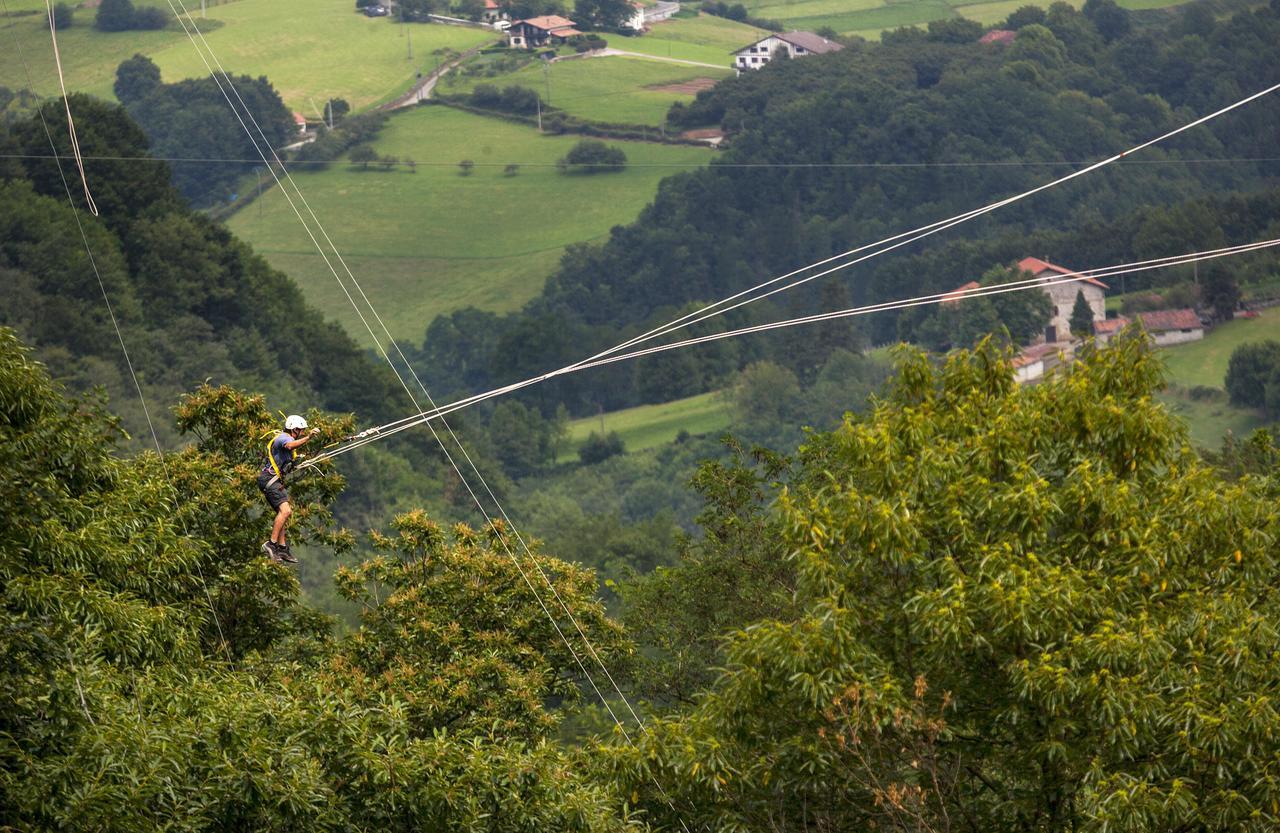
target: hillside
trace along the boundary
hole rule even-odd
[[[1237,437],[1245,437],[1255,429],[1270,423],[1263,415],[1251,409],[1234,407],[1228,402],[1223,383],[1231,353],[1239,346],[1275,338],[1280,329],[1280,308],[1272,307],[1261,312],[1257,318],[1249,319],[1241,318],[1216,326],[1203,340],[1163,349],[1159,355],[1166,368],[1172,388],[1161,396],[1166,405],[1187,422],[1193,441],[1202,448],[1217,449],[1228,430]]]
[[[864,44],[729,79],[668,113],[668,124],[717,127],[726,133],[726,148],[710,167],[671,178],[633,224],[613,230],[604,242],[571,251],[533,302],[516,314],[485,321],[489,336],[464,343],[451,339],[425,345],[423,367],[460,383],[460,393],[494,387],[575,360],[705,303],[853,248],[1038,186],[1186,123],[1278,80],[1276,15],[1267,9],[1216,20],[1194,5],[1150,29],[1138,28],[1118,6],[1115,29],[1091,6],[1090,16],[1059,3],[1048,13],[1022,13],[1010,22],[1019,32],[1008,47],[983,45],[978,24],[903,30],[879,44]],[[1276,213],[1276,165],[1268,154],[1280,111],[1273,95],[1120,163],[894,251],[702,325],[726,328],[952,289],[1032,253],[1079,269],[1264,238]],[[549,382],[537,395],[545,414],[562,402],[576,417],[679,398],[723,387],[727,375],[759,359],[775,361],[803,377],[822,363],[822,351],[836,334],[795,330],[647,358]],[[871,344],[918,341],[932,310],[921,308],[845,321]],[[1232,266],[1261,278],[1276,271],[1273,252],[1233,259]],[[1190,277],[1172,269],[1131,278],[1128,289],[1172,285]],[[1220,86],[1211,91],[1193,79],[1220,71]]]
[[[702,82],[707,85],[731,75],[727,52],[720,56],[719,66],[696,66],[640,57],[616,56],[556,61],[545,68],[535,61],[514,72],[487,76],[463,78],[447,75],[441,89],[446,93],[466,93],[480,83],[522,86],[534,90],[553,106],[579,118],[601,122],[661,126],[671,105],[677,102],[687,103],[693,101],[694,93],[683,88],[691,82]],[[623,49],[647,39],[641,38],[615,40]],[[655,41],[653,48],[661,48]]]
[[[1142,343],[1127,342],[1034,389],[1008,385],[1010,367],[988,348],[935,368],[923,354],[906,355],[888,394],[856,426],[812,435],[790,458],[764,451],[698,467],[704,535],[668,543],[675,562],[620,586],[624,622],[606,612],[594,574],[493,527],[446,526],[419,509],[402,513],[366,539],[377,554],[334,575],[341,594],[361,611],[358,625],[345,634],[303,601],[291,570],[260,558],[247,441],[274,421],[262,400],[228,391],[188,398],[179,413],[197,442],[171,459],[172,476],[152,455],[120,456],[112,418],[92,402],[68,396],[7,328],[0,330],[0,578],[0,721],[1,811],[12,826],[37,831],[268,829],[483,829],[493,833],[628,833],[645,824],[656,833],[685,829],[938,829],[963,812],[979,830],[1021,829],[1007,821],[1038,813],[1066,790],[1078,797],[1055,812],[1055,827],[1085,829],[1120,801],[1145,823],[1126,825],[1133,833],[1277,824],[1275,712],[1264,704],[1279,683],[1276,576],[1274,481],[1265,475],[1231,483],[1185,451],[1182,432],[1150,398],[1158,376]],[[357,540],[328,513],[344,482],[329,472],[294,487],[310,510],[296,532],[320,551],[343,553]],[[648,720],[604,722],[590,699],[602,685]],[[884,786],[919,799],[908,826],[895,826],[880,797]],[[349,430],[352,421],[316,414],[332,430]],[[652,539],[634,538],[631,553],[646,556]]]
[[[1052,4],[1051,0],[917,0],[913,2],[896,2],[892,0],[744,0],[752,16],[781,22],[786,29],[814,30],[823,28],[873,39],[878,38],[883,31],[905,26],[920,26],[935,21],[961,18],[987,25],[999,23],[1020,7],[1033,6],[1046,9]],[[1118,0],[1118,6],[1131,10],[1160,8],[1178,5],[1187,0]],[[1083,4],[1077,0],[1069,4],[1079,9]]]
[[[664,177],[708,164],[714,152],[704,148],[618,141],[629,159],[626,171],[593,175],[559,173],[554,164],[578,141],[578,137],[539,135],[534,128],[438,106],[417,108],[394,115],[373,145],[379,153],[415,160],[416,169],[361,170],[343,162],[323,171],[294,170],[293,176],[395,336],[418,342],[431,318],[465,306],[504,312],[517,309],[538,293],[566,246],[601,238],[614,226],[634,220]],[[293,276],[310,300],[359,335],[363,329],[296,218],[278,192],[273,190],[229,219],[228,226],[276,267]],[[473,173],[463,176],[457,164],[465,158],[475,161]]]
[[[268,77],[289,107],[318,120],[327,97],[344,98],[357,110],[392,99],[410,86],[418,72],[433,69],[439,54],[446,50],[459,52],[496,39],[496,32],[463,27],[393,23],[389,18],[368,18],[356,12],[349,0],[238,0],[208,5],[206,38],[210,48],[229,73]],[[117,65],[138,52],[156,61],[167,81],[208,76],[208,71],[199,54],[176,23],[161,31],[100,32],[93,28],[93,8],[78,10],[73,27],[58,34],[67,88],[110,100]],[[57,76],[43,15],[33,14],[0,20],[0,84],[14,88],[25,86],[25,75],[18,51],[8,48],[11,36],[21,39],[37,91],[47,95],[57,92]],[[200,17],[198,0],[184,0],[194,18]],[[408,28],[412,28],[413,61],[408,59]],[[153,0],[149,4],[169,8],[163,0]]]

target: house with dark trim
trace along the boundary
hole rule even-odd
[[[583,34],[575,28],[576,22],[556,15],[546,15],[513,22],[507,31],[508,43],[511,48],[530,49],[540,48],[552,44],[562,43],[570,37]]]
[[[786,33],[776,33],[733,52],[733,68],[739,72],[750,69],[760,69],[776,56],[795,58],[838,51],[844,48],[842,44],[829,40],[812,32],[795,31]]]

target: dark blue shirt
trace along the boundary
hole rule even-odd
[[[271,441],[268,451],[270,457],[263,469],[264,473],[283,475],[291,469],[297,452],[284,446],[295,439],[288,432],[281,432]],[[274,460],[274,468],[272,464]]]

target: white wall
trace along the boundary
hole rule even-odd
[[[1202,328],[1197,328],[1189,331],[1178,330],[1161,332],[1153,335],[1154,343],[1158,346],[1166,346],[1200,340],[1204,338],[1204,332]]]

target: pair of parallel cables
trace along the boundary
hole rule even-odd
[[[287,182],[328,246],[385,337],[389,341],[433,411],[438,409],[428,390],[395,340],[274,149],[226,70],[181,0],[167,0],[168,4],[274,180],[364,325],[382,357],[389,365],[416,409],[422,411],[419,401],[330,259],[286,187]],[[489,514],[443,438],[433,425],[427,425],[444,455],[483,517],[497,533],[496,537],[579,669],[627,742],[634,745],[634,740],[566,634],[519,558],[510,546],[509,537]],[[608,681],[609,685],[642,730],[646,724],[621,689],[578,620],[564,600],[448,422],[441,418],[441,424],[532,566],[580,638],[585,649]],[[651,780],[686,832],[688,828],[655,775]]]
[[[1148,141],[1035,188],[973,210],[845,252],[769,280],[658,327],[573,364],[439,407],[394,339],[239,94],[232,80],[180,0],[168,0],[171,9],[289,204],[417,410],[415,415],[362,432],[340,447],[317,456],[303,466],[317,464],[400,431],[426,424],[482,514],[489,515],[432,422],[439,420],[577,632],[587,650],[641,729],[646,725],[624,695],[587,636],[540,565],[444,417],[453,411],[560,376],[594,367],[721,339],[880,311],[940,303],[955,297],[951,292],[828,312],[637,349],[639,345],[915,242],[1111,164],[1280,89],[1279,83]],[[1280,245],[1280,240],[1271,240],[1075,273],[1045,282],[1034,278],[965,292],[961,300],[1101,277],[1160,268],[1248,252]],[[416,382],[431,408],[424,410],[389,354],[276,172],[276,166],[283,173],[358,294]],[[564,644],[627,741],[633,741],[511,548],[506,535],[497,536]],[[241,113],[252,122],[263,144],[259,143]],[[204,50],[196,43],[195,34],[204,43]],[[220,71],[227,87],[217,78]],[[765,292],[761,290],[788,281]]]
[[[671,321],[572,364],[456,401],[433,411],[426,411],[357,433],[340,446],[312,459],[313,465],[408,427],[413,427],[468,406],[561,376],[605,364],[715,340],[847,316],[943,301],[948,293],[873,305],[725,332],[652,348],[628,351],[642,344],[842,270],[975,219],[1118,162],[1142,150],[1165,141],[1279,90],[1280,84],[1275,84],[1130,148],[1041,185],[963,213],[842,252],[758,284]],[[1169,262],[1153,266],[1153,261],[1092,270],[1100,274],[1125,274],[1125,269],[1132,271],[1191,262],[1200,257],[1220,257],[1226,254],[1202,252],[1161,259]],[[1006,286],[1027,289],[1044,283],[1033,281],[1012,282]],[[1266,243],[1248,244],[1266,248]]]
[[[722,338],[911,305],[940,302],[942,297],[929,297],[821,314],[626,352],[630,348],[875,257],[979,217],[1119,161],[1132,154],[1205,123],[1280,89],[1278,83],[1138,145],[1037,187],[950,218],[859,247],[771,279],[571,365],[441,407],[436,406],[424,384],[399,347],[305,198],[239,95],[232,80],[180,0],[166,0],[282,192],[380,351],[417,407],[417,399],[299,209],[284,182],[288,182],[355,289],[432,407],[411,417],[369,430],[347,445],[318,456],[305,465],[314,465],[401,430],[426,424],[483,514],[484,507],[431,422],[439,420],[524,550],[532,560],[528,546],[444,418],[447,413],[561,375],[609,363]],[[1275,240],[1255,244],[1093,271],[1102,276],[1224,256],[1277,244]],[[520,572],[625,737],[626,731],[549,610],[522,568]],[[557,595],[557,600],[617,694],[642,729],[644,723],[623,694],[578,623]],[[1024,281],[974,292],[979,295],[1022,290],[1045,285],[1040,281]],[[241,110],[257,130],[257,138],[241,116]],[[1087,276],[1082,273],[1061,280],[1081,280]],[[555,593],[555,587],[543,573],[545,585]],[[508,547],[508,554],[519,567],[518,560]],[[221,73],[226,86],[217,77]]]

